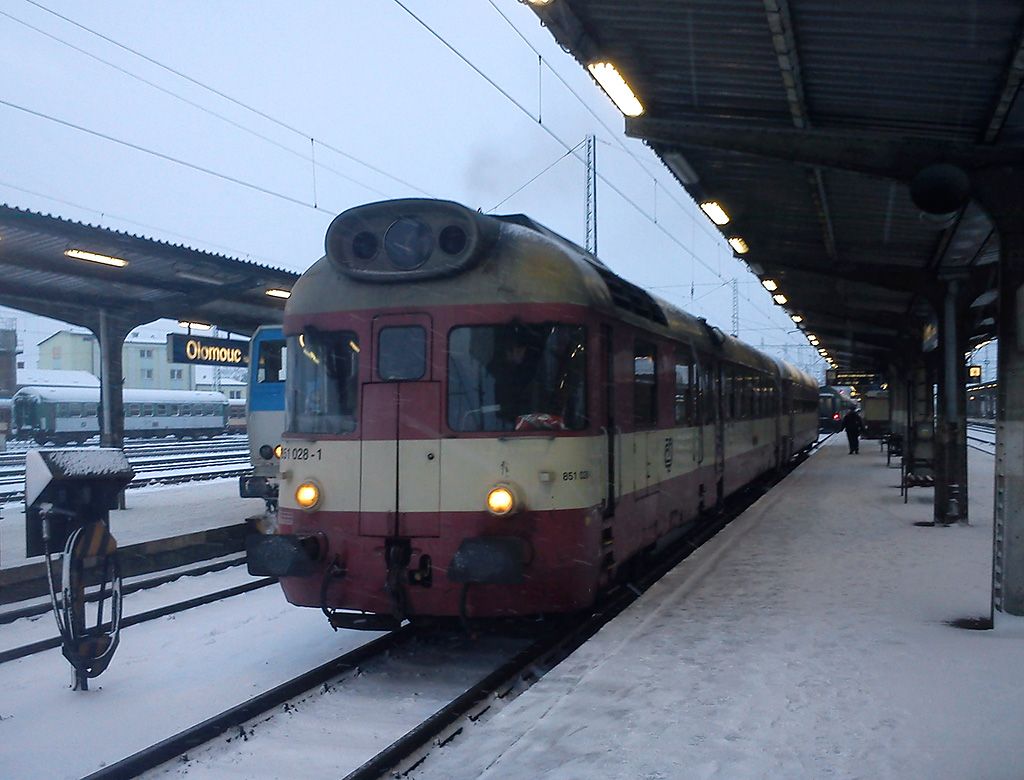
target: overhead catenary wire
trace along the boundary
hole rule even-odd
[[[309,138],[312,134],[287,123],[268,113],[235,98],[230,95],[160,61],[117,40],[56,11],[35,0],[24,0],[29,4],[117,47],[189,82],[282,128],[300,136],[304,140]],[[317,142],[323,147],[372,171],[428,197],[433,197],[430,193],[419,187],[318,138]]]
[[[570,150],[570,145],[548,126],[541,122],[520,102],[510,95],[439,33],[419,16],[413,12],[400,0],[393,1],[436,39],[535,123],[566,150]],[[721,274],[657,221],[637,203],[604,175],[598,171],[597,176],[601,181],[646,219],[667,238],[678,246],[692,258],[719,279],[725,279]],[[745,295],[741,296],[754,308],[767,316],[753,300]],[[714,235],[720,240],[725,238],[720,233]]]
[[[99,56],[75,44],[16,17],[6,11],[0,10],[0,15],[10,20],[119,72],[213,117],[237,129],[261,140],[305,161],[307,156],[295,149],[203,105]],[[347,181],[385,198],[388,194],[376,188],[321,162],[320,167]]]

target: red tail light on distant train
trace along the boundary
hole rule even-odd
[[[837,421],[840,420],[840,415],[838,412],[833,414],[833,420]]]

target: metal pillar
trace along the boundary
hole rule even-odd
[[[947,282],[941,309],[942,313],[940,331],[942,346],[942,368],[937,372],[938,398],[935,432],[935,488],[933,510],[933,520],[937,525],[968,524],[968,491],[966,425],[966,370],[963,355],[967,346],[961,314],[960,283],[954,279]]]
[[[124,437],[123,380],[123,342],[130,328],[101,309],[98,318],[98,324],[94,331],[100,345],[100,418],[101,446],[119,449],[123,449]]]
[[[1005,167],[972,172],[972,184],[978,198],[994,220],[1000,239],[999,313],[997,326],[998,348],[998,385],[992,604],[993,610],[1013,615],[1024,615],[1024,168]]]

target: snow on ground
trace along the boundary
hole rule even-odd
[[[624,778],[1021,778],[1024,774],[1024,619],[1005,618],[994,631],[966,631],[946,625],[945,620],[989,615],[993,458],[971,451],[972,527],[916,528],[913,522],[931,519],[932,490],[914,489],[906,506],[898,492],[899,472],[867,441],[858,456],[848,455],[845,442],[834,436],[817,454],[531,689],[492,717],[466,726],[466,732],[412,773],[414,778]]]
[[[111,530],[120,547],[142,542],[237,524],[264,510],[260,500],[239,498],[237,477],[172,485],[153,486],[128,490],[126,494],[127,509],[110,512]],[[0,569],[25,564],[24,504],[20,501],[3,504],[0,522]]]
[[[122,630],[121,643],[107,671],[90,682],[89,692],[71,691],[71,668],[57,649],[0,665],[0,777],[24,780],[80,777],[159,741],[379,636],[371,632],[332,632],[319,610],[298,608],[287,604],[279,587],[273,586],[220,602]]]

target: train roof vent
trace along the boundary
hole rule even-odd
[[[622,279],[603,266],[595,265],[594,267],[603,279],[616,306],[663,325],[667,325],[667,319],[662,309],[650,294],[641,288]]]

